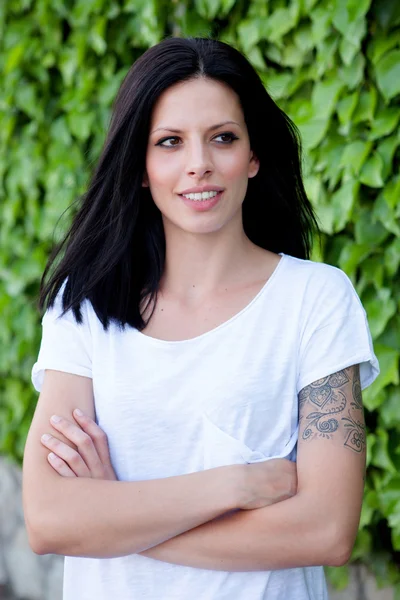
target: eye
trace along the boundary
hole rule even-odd
[[[213,139],[220,138],[228,138],[228,139],[221,142],[216,142],[218,143],[226,145],[230,144],[236,140],[239,139],[234,133],[230,132],[225,132],[220,134],[219,134]]]
[[[162,139],[158,142],[157,142],[156,146],[159,146],[169,148],[173,147],[179,145],[175,143],[171,144],[167,144],[164,142],[174,141],[179,140],[179,138],[175,136],[171,136]]]

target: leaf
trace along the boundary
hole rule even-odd
[[[374,113],[376,108],[377,100],[377,92],[375,87],[371,86],[368,90],[362,90],[359,96],[359,101],[354,113],[352,120],[354,124],[364,121],[368,121],[372,122],[374,118]]]
[[[365,309],[367,313],[372,338],[375,339],[383,332],[387,324],[391,318],[396,312],[396,302],[391,296],[391,290],[387,288],[380,288],[378,291],[375,299],[366,301],[364,304]]]
[[[388,52],[378,61],[375,67],[377,83],[379,88],[386,100],[389,100],[400,93],[400,50],[395,49]]]
[[[376,188],[381,187],[385,184],[382,177],[382,172],[384,164],[382,159],[380,155],[375,152],[367,161],[363,166],[359,179],[365,185]]]
[[[389,137],[378,143],[377,150],[383,161],[383,166],[382,175],[385,180],[392,170],[393,157],[400,142],[398,135],[393,135]]]
[[[333,223],[334,227],[334,233],[342,230],[350,219],[354,205],[358,196],[359,187],[359,183],[353,180],[349,180],[340,187],[338,191],[333,194],[331,201],[334,213],[334,219]]]
[[[378,396],[380,391],[390,384],[399,385],[399,374],[398,370],[399,364],[399,352],[389,347],[383,345],[379,343],[375,343],[374,348],[375,353],[379,362],[380,374],[370,386],[363,391],[363,395],[364,403],[368,410],[372,410],[376,407],[374,403],[375,398]]]
[[[262,38],[264,33],[262,25],[259,20],[252,20],[248,19],[241,22],[238,26],[238,33],[240,44],[244,52],[246,53],[252,49]]]
[[[383,224],[385,228],[393,233],[397,236],[400,236],[400,226],[397,221],[394,210],[388,202],[385,196],[384,189],[378,196],[375,201],[374,206],[372,212],[372,218],[379,221]]]
[[[294,28],[298,20],[298,15],[289,7],[287,8],[277,8],[268,18],[265,24],[265,37],[272,42],[280,42],[282,37],[292,29]]]
[[[340,55],[345,65],[349,65],[360,50],[362,41],[366,32],[366,22],[364,18],[360,18],[349,25],[349,26],[340,42],[339,49]]]
[[[392,512],[396,504],[398,503],[400,495],[400,477],[396,474],[390,478],[384,488],[379,493],[378,497],[381,509],[384,515],[387,516]],[[385,430],[380,429],[381,432]]]
[[[364,56],[360,51],[355,57],[349,65],[342,68],[337,71],[338,75],[340,79],[347,87],[350,90],[356,89],[360,85],[364,78],[364,72],[366,61]]]
[[[356,244],[351,242],[344,246],[341,253],[338,261],[340,268],[348,274],[353,273],[363,260],[368,256],[371,251],[370,245],[365,243],[363,244]]]
[[[388,392],[384,401],[380,408],[379,414],[379,418],[382,423],[382,426],[388,428],[400,428],[400,414],[399,410],[400,402],[400,388],[396,387],[392,387]],[[400,480],[399,482],[399,489],[400,487]]]
[[[378,246],[388,237],[389,233],[383,225],[379,221],[375,222],[371,219],[371,214],[369,209],[365,208],[366,209],[360,209],[355,217],[354,228],[354,233],[357,244],[363,244],[367,245],[371,248]]]
[[[373,452],[371,463],[374,467],[379,467],[390,473],[396,474],[397,472],[390,455],[388,446],[389,442],[389,437],[387,431],[378,428],[375,433],[376,437],[376,441]]]
[[[69,129],[74,136],[80,140],[84,141],[88,138],[91,132],[91,128],[94,121],[94,112],[82,113],[81,114],[74,112],[72,112],[67,115],[67,121]]]
[[[400,110],[394,107],[390,107],[383,110],[378,113],[374,120],[372,124],[371,132],[369,137],[373,140],[377,138],[380,138],[391,133],[394,130],[398,123],[400,118]]]
[[[8,53],[4,67],[4,74],[6,75],[12,71],[18,68],[23,59],[25,50],[25,43],[21,42],[13,47]]]
[[[387,271],[390,276],[394,276],[397,272],[399,268],[400,264],[400,237],[396,237],[393,241],[385,250],[385,266]]]
[[[395,47],[400,45],[400,32],[399,28],[389,32],[389,34],[378,33],[373,36],[367,50],[369,57],[373,64],[376,64],[385,53]]]
[[[392,178],[385,186],[383,193],[385,199],[390,208],[394,210],[399,206],[400,202],[400,176],[398,175]]]
[[[315,45],[317,45],[328,36],[331,31],[332,11],[328,9],[326,1],[325,4],[321,3],[310,12],[310,16],[312,27],[312,39]]]
[[[312,93],[312,104],[314,111],[314,117],[319,118],[329,118],[333,112],[336,106],[340,93],[343,88],[343,83],[336,78],[327,78],[322,81],[317,82],[314,87]]]
[[[345,126],[349,125],[351,119],[359,98],[359,93],[360,92],[356,91],[341,98],[337,106],[337,112],[340,123]],[[345,131],[348,133],[348,130]]]
[[[340,166],[345,168],[353,175],[358,175],[363,165],[369,154],[372,147],[372,142],[360,140],[357,140],[347,145],[346,145],[341,158]]]

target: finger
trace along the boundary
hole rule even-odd
[[[41,438],[41,443],[47,448],[64,461],[75,474],[79,477],[91,477],[91,472],[78,452],[66,444],[50,434],[44,434]]]
[[[98,476],[104,471],[98,454],[91,438],[88,434],[84,432],[80,426],[78,426],[76,422],[71,422],[64,418],[54,415],[53,415],[50,420],[53,427],[62,434],[76,446],[80,455],[94,477]]]
[[[104,466],[111,466],[111,461],[108,443],[108,439],[106,434],[93,419],[83,413],[78,409],[74,409],[73,414],[74,418],[80,426],[91,438],[101,461]]]
[[[48,461],[52,468],[59,474],[64,477],[76,477],[75,473],[74,473],[62,459],[51,452],[48,455]]]

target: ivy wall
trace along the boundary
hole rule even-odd
[[[278,104],[291,116],[302,132],[305,153],[304,168],[307,191],[317,211],[323,232],[322,249],[315,248],[313,259],[339,266],[351,277],[367,311],[376,351],[381,365],[381,375],[364,394],[368,432],[368,474],[360,530],[352,558],[369,564],[380,581],[397,585],[400,599],[400,398],[399,375],[400,335],[400,170],[400,1],[392,0],[2,0],[0,10],[0,208],[0,451],[20,461],[37,396],[30,382],[30,371],[37,354],[41,335],[40,316],[36,308],[39,281],[53,241],[61,237],[82,194],[104,138],[112,101],[129,66],[141,53],[167,35],[212,35],[235,45],[248,56]],[[346,584],[346,567],[331,571],[339,586]]]

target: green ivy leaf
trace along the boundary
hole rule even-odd
[[[341,269],[345,271],[348,275],[349,274],[353,273],[363,260],[368,256],[371,251],[371,246],[365,243],[361,244],[357,244],[350,242],[344,246],[340,254],[338,262]]]
[[[342,68],[338,70],[338,76],[343,83],[347,86],[348,90],[352,90],[356,89],[360,85],[364,78],[364,74],[365,64],[366,63],[364,55],[361,52],[356,55],[354,59],[349,65]]]
[[[372,248],[375,246],[380,246],[384,240],[388,237],[389,233],[383,225],[379,222],[373,222],[371,218],[371,212],[366,208],[362,208],[357,213],[354,225],[354,233],[357,244],[364,244]]]
[[[357,200],[359,188],[359,183],[353,180],[349,180],[340,187],[338,191],[333,194],[331,202],[333,207],[334,215],[333,226],[334,224],[334,232],[340,231],[345,227],[346,223],[350,220],[353,208]]]
[[[396,428],[400,429],[400,415],[399,411],[400,401],[400,388],[396,387],[393,387],[388,390],[385,400],[380,408],[379,415],[379,419],[383,427],[388,428]],[[400,486],[400,480],[399,482],[399,488]]]
[[[310,15],[312,31],[312,36],[313,42],[317,45],[321,43],[331,32],[332,11],[329,10],[328,1],[326,0],[323,2],[319,2],[317,7],[311,11]]]
[[[393,241],[385,250],[385,266],[388,273],[392,278],[396,274],[399,268],[400,264],[400,237],[396,237]]]
[[[400,225],[398,224],[394,210],[391,205],[387,200],[385,196],[385,191],[383,190],[378,196],[375,202],[374,207],[372,213],[372,218],[379,221],[383,224],[385,228],[393,233],[397,236],[400,236]]]
[[[395,466],[390,455],[389,448],[389,436],[387,431],[378,428],[376,431],[376,441],[371,462],[371,465],[382,468],[387,472],[396,475],[397,471]]]
[[[379,112],[372,124],[371,132],[369,137],[373,140],[382,137],[391,133],[396,127],[399,121],[400,117],[400,110],[394,107],[390,107],[383,110]]]
[[[292,29],[295,27],[298,21],[298,11],[293,11],[293,2],[288,8],[278,8],[270,14],[265,24],[265,37],[272,42],[281,42],[281,38]]]
[[[339,120],[342,125],[346,127],[350,125],[353,113],[357,105],[359,97],[359,92],[357,91],[350,94],[346,95],[339,100],[337,107],[337,112]],[[348,133],[349,129],[347,128],[344,134]]]
[[[375,87],[371,86],[368,90],[363,90],[359,96],[359,101],[354,113],[352,120],[354,124],[359,123],[363,121],[368,121],[372,122],[374,119],[374,113],[376,108],[377,102],[377,92]]]
[[[391,209],[395,210],[399,206],[400,194],[400,176],[396,175],[386,184],[383,192],[385,200]]]
[[[360,179],[361,183],[370,187],[381,187],[385,184],[382,177],[382,173],[384,165],[383,161],[380,155],[375,152],[367,161],[363,166],[359,179]]]
[[[399,385],[399,358],[400,352],[391,348],[375,342],[374,350],[379,362],[380,370],[380,374],[377,378],[368,388],[363,391],[363,397],[365,406],[370,410],[377,408],[375,401],[378,396],[380,391],[390,384]]]
[[[349,65],[360,50],[361,44],[366,32],[366,22],[364,18],[360,18],[349,25],[344,36],[342,38],[339,47],[340,55],[345,65]]]
[[[381,288],[377,292],[376,299],[366,301],[364,304],[365,309],[368,315],[368,320],[372,337],[375,340],[384,330],[391,317],[396,313],[396,303],[391,294],[391,290],[387,288]]]
[[[376,75],[378,87],[387,101],[400,93],[400,50],[395,49],[388,52],[378,61],[375,67],[376,69]]]
[[[377,151],[381,157],[383,161],[383,166],[382,175],[385,180],[391,172],[392,168],[393,158],[397,148],[400,143],[400,138],[396,135],[392,135],[379,143],[377,147]]]
[[[374,65],[378,62],[387,51],[397,46],[400,46],[400,29],[396,29],[388,34],[379,33],[372,38],[369,45],[367,50],[368,56]]]
[[[344,168],[353,175],[358,175],[372,148],[372,142],[360,140],[356,140],[345,146],[340,163],[340,166]]]

